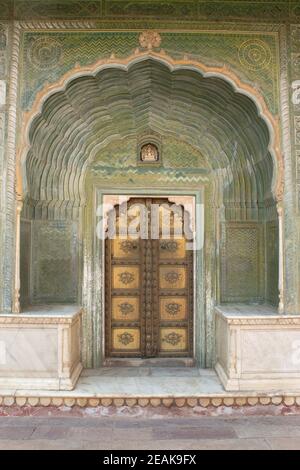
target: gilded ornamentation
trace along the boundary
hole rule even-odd
[[[158,161],[159,158],[159,154],[158,149],[154,144],[148,143],[150,144],[143,145],[141,149],[140,158],[142,162],[154,162]]]
[[[175,284],[177,282],[182,278],[182,275],[179,273],[175,271],[170,271],[166,273],[164,277],[167,282],[171,284]]]
[[[28,57],[30,61],[36,68],[43,69],[50,69],[58,66],[58,64],[63,54],[62,47],[59,41],[53,38],[49,37],[45,37],[43,38],[39,38],[34,41],[31,47],[28,52]]]
[[[125,316],[133,312],[134,310],[134,306],[128,302],[123,302],[123,303],[118,305],[119,308],[122,314],[123,315]]]
[[[250,39],[243,42],[240,47],[238,52],[239,60],[242,66],[250,70],[256,71],[264,69],[268,67],[270,63],[272,58],[272,54],[270,48],[267,43],[259,39]]]
[[[118,334],[119,342],[126,346],[134,341],[134,337],[131,333],[125,332],[119,335]]]
[[[168,313],[173,316],[177,316],[176,315],[181,312],[180,311],[182,306],[178,303],[174,302],[169,302],[171,303],[166,304],[165,308],[167,312]]]
[[[153,48],[159,48],[161,43],[161,37],[159,33],[155,31],[146,31],[142,33],[141,33],[139,37],[139,42],[141,47],[150,50]]]
[[[176,346],[180,341],[182,337],[183,336],[175,332],[170,332],[172,333],[169,333],[165,336],[162,338],[162,342],[163,341],[172,345],[172,346]]]
[[[123,284],[129,284],[133,282],[135,278],[133,274],[130,272],[127,271],[123,272],[118,275],[120,280]]]
[[[120,249],[125,253],[127,254],[131,252],[133,252],[138,249],[138,245],[136,242],[128,240],[124,240],[119,243],[119,245]]]
[[[169,241],[165,241],[160,244],[160,249],[164,251],[166,251],[172,253],[176,252],[178,248],[178,242],[174,241],[175,240],[171,240]]]

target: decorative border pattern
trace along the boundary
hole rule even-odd
[[[0,325],[11,325],[18,324],[22,325],[27,324],[41,325],[54,324],[70,324],[74,323],[77,317],[81,315],[82,309],[72,316],[65,317],[61,316],[59,317],[51,316],[53,317],[48,316],[42,317],[29,316],[19,315],[10,315],[12,316],[4,315],[0,315]]]
[[[231,318],[226,317],[226,322],[231,325],[283,325],[290,325],[295,326],[295,325],[300,327],[300,319],[298,318],[292,319],[294,318],[287,318],[287,319],[279,317],[279,318],[274,317],[274,318],[269,319],[259,318],[255,319]]]
[[[63,406],[71,408],[78,406],[82,408],[87,407],[126,407],[149,407],[156,408],[161,406],[167,408],[174,407],[179,408],[188,407],[193,408],[198,407],[203,408],[214,407],[212,408],[227,407],[253,407],[257,405],[261,405],[266,406],[271,405],[300,406],[300,396],[279,395],[269,396],[264,395],[258,396],[229,396],[222,397],[214,396],[188,397],[85,397],[60,397],[42,396],[44,397],[32,396],[28,397],[24,396],[19,396],[5,395],[0,397],[0,407],[11,407],[15,406],[22,407],[56,407],[58,408]]]
[[[2,0],[3,7],[0,13],[2,19],[18,19],[25,18],[46,19],[77,18],[96,18],[103,21],[117,18],[124,22],[133,21],[139,18],[145,21],[160,17],[160,21],[180,19],[185,22],[194,21],[198,19],[217,19],[221,17],[226,21],[234,20],[239,21],[247,19],[251,21],[285,21],[289,19],[298,20],[300,15],[298,0],[261,0],[254,2],[247,0],[212,0],[208,1],[202,0],[157,0],[153,3],[142,0],[83,0],[71,0],[58,2],[59,8],[50,0],[41,0],[37,1],[24,0],[16,2],[13,10],[10,0]]]
[[[246,312],[244,318],[242,315],[238,317],[234,316],[234,317],[227,314],[215,307],[216,314],[221,317],[230,325],[273,325],[277,326],[284,325],[300,326],[300,316],[279,316],[274,315],[274,316],[267,315],[264,317],[259,317],[259,314],[252,318],[246,315]]]

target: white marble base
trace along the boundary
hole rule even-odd
[[[216,364],[215,368],[224,387],[228,391],[254,390],[261,391],[300,391],[300,315],[279,315],[273,308],[263,306],[255,307],[237,306],[219,306],[215,309],[216,317]]]
[[[0,314],[0,388],[16,388],[40,390],[72,390],[76,384],[82,370],[80,358],[81,310],[76,306],[55,306],[45,308],[37,307],[21,314]]]

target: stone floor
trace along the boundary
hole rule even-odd
[[[198,405],[205,408],[207,414],[222,415],[224,406],[238,408],[245,406],[253,408],[249,414],[259,414],[258,406],[269,406],[267,415],[290,414],[300,414],[300,389],[297,393],[289,391],[258,392],[250,391],[229,392],[224,389],[215,371],[210,369],[201,369],[193,367],[118,367],[114,366],[95,369],[84,369],[73,391],[67,391],[24,389],[0,389],[0,415],[15,415],[14,411],[9,411],[9,407],[18,407],[19,414],[30,415],[27,407],[33,407],[32,413],[36,416],[35,407],[39,406],[70,407],[77,406],[82,407],[115,406],[119,407],[140,405],[143,407],[149,405],[157,407],[161,405],[168,406],[175,405],[179,407],[185,406],[194,407]],[[8,411],[1,409],[7,407]]]
[[[147,449],[152,450],[214,449],[259,449],[263,450],[280,449],[300,449],[300,416],[244,417],[237,418],[227,417],[184,417],[140,419],[128,417],[87,417],[83,418],[69,417],[0,417],[0,450],[7,449],[80,449],[129,450]]]
[[[98,395],[105,396],[121,395],[124,396],[188,396],[198,395],[202,393],[209,394],[224,394],[224,389],[215,371],[207,369],[200,369],[192,367],[107,367],[98,369],[88,369],[83,371],[74,392],[80,393],[80,395],[89,394],[91,390]]]
[[[73,391],[64,391],[28,390],[0,390],[0,394],[19,396],[41,396],[62,396],[75,397],[79,396],[84,397],[99,396],[103,397],[120,396],[124,397],[137,396],[141,397],[146,396],[197,396],[203,394],[222,395],[226,394],[215,371],[207,369],[200,369],[192,367],[104,367],[97,369],[84,369]]]

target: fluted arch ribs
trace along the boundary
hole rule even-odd
[[[138,136],[150,130],[164,136],[176,136],[197,148],[205,156],[212,180],[219,187],[218,192],[225,207],[230,211],[230,207],[255,208],[267,204],[272,198],[273,161],[268,149],[270,136],[266,123],[259,115],[256,105],[250,98],[235,91],[229,83],[217,77],[203,77],[199,72],[183,68],[172,71],[164,64],[154,59],[146,59],[132,65],[126,70],[115,67],[104,69],[94,76],[84,76],[69,82],[65,89],[50,96],[45,102],[40,113],[33,121],[30,131],[30,147],[24,167],[28,203],[33,213],[47,216],[51,213],[65,212],[74,218],[84,201],[84,178],[89,164],[110,141],[131,136]]]

